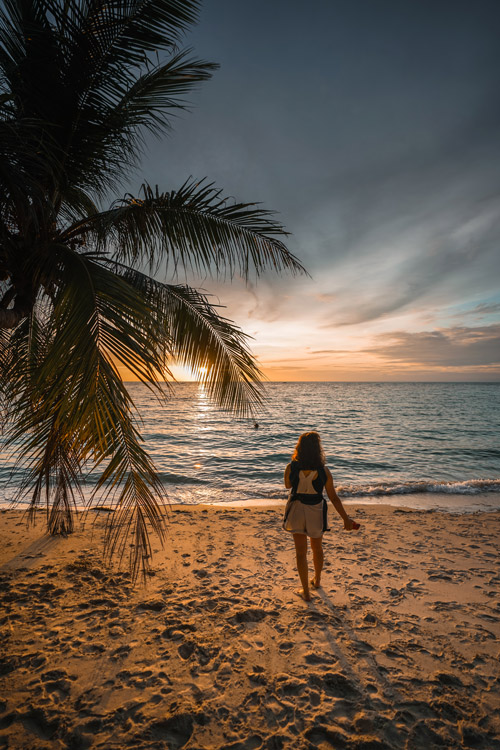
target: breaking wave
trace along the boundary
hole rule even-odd
[[[345,497],[377,496],[385,495],[429,493],[475,495],[490,492],[500,492],[500,478],[498,479],[475,479],[463,481],[434,481],[384,482],[384,481],[358,485],[350,484],[338,485],[337,490],[340,496]]]

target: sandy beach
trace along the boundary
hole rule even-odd
[[[147,586],[131,586],[128,574],[104,569],[100,556],[105,514],[95,514],[69,538],[44,537],[43,521],[28,529],[19,511],[4,510],[0,515],[1,627],[0,747],[19,750],[87,750],[211,748],[242,750],[293,748],[485,748],[500,748],[500,625],[500,512],[457,515],[382,506],[358,506],[348,511],[363,524],[359,532],[345,533],[339,519],[330,514],[332,530],[325,535],[325,568],[323,584],[308,605],[293,593],[298,587],[292,540],[281,528],[281,510],[274,507],[220,509],[211,507],[172,508],[166,550],[157,549]]]

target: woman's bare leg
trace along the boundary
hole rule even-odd
[[[314,565],[315,575],[311,582],[314,588],[319,588],[321,584],[321,574],[323,567],[324,556],[323,555],[322,540],[322,536],[318,538],[311,538],[311,545],[313,556],[313,561]]]
[[[302,592],[299,592],[305,601],[310,601],[309,583],[308,576],[307,551],[307,536],[304,534],[293,534],[296,550],[296,556],[297,568],[302,586]]]

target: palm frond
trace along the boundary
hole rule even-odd
[[[65,242],[81,236],[94,241],[98,251],[103,252],[105,248],[113,247],[115,259],[128,264],[140,264],[147,262],[152,270],[156,270],[163,261],[172,265],[176,273],[179,268],[218,274],[227,272],[232,276],[236,270],[247,279],[251,268],[258,274],[268,267],[276,271],[286,270],[296,273],[307,273],[300,262],[275,235],[287,236],[282,225],[273,219],[274,212],[262,208],[257,203],[235,203],[223,198],[221,192],[210,184],[188,180],[179,190],[166,193],[155,192],[147,185],[143,186],[143,199],[128,195],[109,210],[88,218],[68,229],[62,236]]]
[[[197,84],[209,79],[218,65],[189,58],[189,49],[172,56],[168,63],[153,66],[137,79],[128,87],[114,107],[110,111],[102,126],[110,133],[108,143],[119,133],[123,137],[123,131],[130,133],[142,127],[157,135],[163,133],[171,128],[171,118],[175,109],[186,109],[187,103],[184,98]],[[116,97],[116,87],[112,90]]]
[[[150,551],[146,526],[150,526],[163,540],[164,520],[161,499],[165,494],[155,469],[141,442],[140,436],[132,417],[132,401],[116,369],[116,361],[125,364],[150,384],[157,363],[155,343],[151,343],[148,309],[132,287],[116,275],[68,249],[64,256],[66,284],[56,298],[44,331],[51,333],[43,339],[37,335],[36,317],[25,323],[30,329],[28,337],[21,337],[10,380],[16,387],[11,387],[10,396],[17,395],[13,405],[14,423],[9,435],[10,444],[16,444],[21,465],[26,471],[25,487],[32,487],[31,508],[39,506],[44,492],[53,530],[68,531],[71,527],[72,488],[78,487],[86,463],[91,459],[95,466],[106,464],[97,486],[112,495],[119,510],[108,531],[107,552],[123,554],[127,547],[129,531],[138,541],[131,556],[131,568],[134,576],[147,567]]]
[[[158,134],[170,129],[172,112],[187,105],[184,96],[201,82],[210,77],[217,65],[188,58],[189,51],[177,52],[176,44],[197,15],[199,3],[191,0],[121,0],[112,3],[98,0],[25,0],[19,3],[8,0],[0,14],[0,91],[11,114],[21,125],[27,117],[43,123],[42,133],[48,134],[53,152],[49,161],[59,166],[55,179],[45,181],[45,187],[57,205],[70,198],[66,189],[70,186],[96,191],[101,197],[123,180],[128,170],[135,166],[146,129]],[[168,53],[168,60],[152,59],[162,50]]]
[[[49,137],[44,135],[39,121],[25,119],[21,122],[16,117],[10,117],[0,106],[0,241],[23,228],[29,227],[34,231],[39,230],[41,215],[54,212],[45,190],[47,183],[54,181],[58,165],[52,158],[53,152],[49,145]]]
[[[146,55],[163,50],[175,49],[190,26],[197,21],[200,5],[199,0],[122,0],[110,3],[105,0],[44,0],[49,7],[59,33],[68,41],[68,47],[74,64],[90,73],[89,79],[98,74],[103,76],[112,69],[117,71],[131,65],[142,66]]]
[[[200,375],[211,399],[222,408],[230,410],[241,416],[249,416],[263,402],[259,386],[262,375],[247,345],[248,337],[231,321],[219,315],[220,306],[211,305],[207,296],[188,286],[162,283],[136,270],[111,261],[110,267],[131,284],[146,301],[156,323],[155,338],[158,343],[164,342],[164,357],[163,372],[168,371],[168,365],[174,363],[184,365]]]

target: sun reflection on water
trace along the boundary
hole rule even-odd
[[[210,404],[207,391],[204,385],[200,382],[197,393],[199,416],[203,416],[210,408]]]

